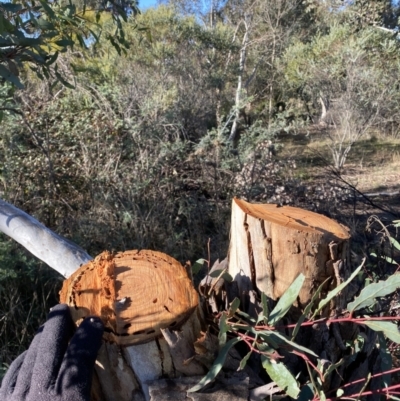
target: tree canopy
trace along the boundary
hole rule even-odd
[[[117,47],[127,45],[124,39],[120,18],[127,20],[127,12],[136,13],[136,2],[127,2],[113,1],[105,3],[81,1],[77,2],[65,1],[55,2],[47,0],[29,1],[0,2],[0,77],[21,89],[23,85],[20,78],[20,72],[25,64],[42,79],[48,79],[55,78],[68,85],[59,70],[57,62],[58,55],[77,45],[85,48],[92,43],[98,41],[101,33],[101,20],[106,18],[115,20],[117,28],[113,35],[108,35],[108,39]]]

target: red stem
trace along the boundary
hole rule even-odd
[[[363,324],[363,322],[368,321],[396,320],[400,320],[400,316],[394,316],[392,317],[382,317],[360,318],[347,317],[332,319],[319,319],[319,320],[303,322],[300,326],[310,326],[315,324],[324,323],[329,324],[333,323],[346,322],[352,322],[358,324]],[[255,328],[261,330],[265,329],[270,330],[274,330],[278,328],[293,328],[297,326],[297,324],[291,324],[287,325],[274,327],[266,326],[255,326]]]

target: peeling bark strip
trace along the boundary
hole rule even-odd
[[[339,281],[345,279],[348,275],[349,265],[349,230],[344,226],[329,218],[319,214],[302,209],[286,206],[281,207],[271,204],[251,204],[235,198],[232,205],[231,238],[229,252],[229,272],[238,283],[240,294],[247,293],[252,289],[262,291],[273,300],[279,299],[297,276],[302,272],[306,278],[298,300],[303,305],[307,304],[316,288],[328,277],[332,278],[331,287],[336,287]],[[335,305],[336,309],[342,305]]]

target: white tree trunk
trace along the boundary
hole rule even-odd
[[[245,31],[242,42],[242,46],[240,50],[239,63],[239,67],[238,82],[236,91],[235,102],[235,116],[231,130],[229,140],[234,142],[238,140],[238,125],[240,117],[240,109],[242,106],[241,102],[242,100],[242,94],[243,86],[242,84],[247,52],[247,48],[249,43],[249,26],[247,22],[248,21],[244,21]]]
[[[65,277],[69,277],[80,265],[86,263],[93,258],[81,248],[75,244],[53,232],[46,227],[31,216],[12,205],[0,199],[0,231],[12,238],[38,258],[57,271]]]

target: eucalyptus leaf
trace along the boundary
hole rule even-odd
[[[57,60],[59,53],[57,52],[55,52],[45,63],[46,66],[50,66],[52,64]]]
[[[1,77],[7,81],[11,82],[13,84],[18,88],[20,89],[24,88],[24,86],[21,82],[18,77],[13,74],[2,64],[0,64],[0,77]]]
[[[73,46],[74,42],[72,40],[64,38],[64,39],[59,40],[55,41],[55,43],[57,46],[64,47]]]
[[[204,258],[200,258],[202,259],[199,259],[193,264],[192,269],[192,273],[195,275],[201,270],[206,260]]]
[[[228,316],[231,317],[236,313],[240,305],[240,299],[236,297],[231,303],[228,312]]]
[[[400,250],[400,246],[399,242],[395,239],[391,237],[389,237],[389,239],[392,245],[398,250]]]
[[[232,282],[233,280],[232,276],[224,269],[225,270],[215,270],[210,273],[210,276],[214,278],[216,278],[218,277],[223,279],[228,282]]]
[[[285,292],[279,300],[275,307],[271,312],[268,319],[268,325],[275,326],[278,321],[283,317],[284,317],[291,307],[296,300],[298,296],[304,282],[305,276],[301,273],[293,282],[290,286]]]
[[[255,325],[257,321],[248,314],[240,310],[237,310],[237,314],[243,317],[247,320],[254,323]]]
[[[52,19],[54,19],[56,17],[55,13],[51,7],[50,7],[48,2],[44,0],[39,0],[41,4],[41,5],[48,16]]]
[[[286,348],[288,346],[302,353],[307,353],[314,356],[317,358],[319,356],[309,349],[294,342],[289,340],[286,336],[276,331],[265,330],[259,332],[259,337],[264,340],[275,348],[281,347],[283,344]]]
[[[395,291],[400,287],[400,273],[397,273],[390,276],[387,280],[376,283],[372,283],[364,288],[363,289],[358,297],[354,301],[349,303],[347,306],[348,311],[351,312],[364,308],[368,307],[374,304],[377,297],[383,297]]]
[[[61,74],[56,71],[55,70],[55,74],[58,80],[66,87],[70,89],[75,89],[75,86],[70,83],[63,78]]]
[[[246,365],[248,360],[250,357],[252,353],[252,351],[249,351],[242,359],[240,363],[239,368],[241,370],[243,370]]]
[[[365,325],[374,330],[374,331],[383,332],[384,335],[392,341],[396,343],[400,343],[400,333],[397,325],[391,322],[385,321],[369,320],[371,321],[363,321],[361,324]]]
[[[198,384],[189,389],[188,392],[194,392],[198,391],[215,379],[215,378],[222,368],[229,351],[234,345],[241,341],[241,338],[236,337],[227,342],[223,348],[220,351],[216,359],[210,369],[208,373],[200,380]]]
[[[51,30],[55,29],[54,24],[47,20],[43,18],[39,18],[38,20],[37,18],[37,24],[40,29],[47,30]]]
[[[266,294],[263,292],[261,292],[261,302],[263,313],[263,314],[264,315],[260,316],[259,321],[264,320],[267,322],[268,320],[269,315],[268,300]]]
[[[398,265],[397,261],[396,261],[393,259],[389,257],[385,256],[381,256],[381,258],[385,260],[389,263],[391,264]],[[376,253],[372,253],[369,255],[376,257],[378,257]]]
[[[282,345],[282,341],[278,338],[276,336],[272,336],[271,334],[272,332],[268,330],[263,330],[258,332],[258,337],[264,341],[264,344],[267,344],[276,350]]]
[[[270,359],[263,355],[261,357],[262,364],[267,373],[270,377],[277,385],[277,386],[289,396],[296,399],[300,392],[297,382],[291,373],[288,369],[283,363],[279,362],[272,363]]]
[[[299,395],[297,399],[297,401],[309,401],[313,399],[314,398],[314,394],[313,387],[311,383],[308,383],[302,387]]]
[[[326,378],[341,365],[346,361],[344,357],[337,362],[335,363],[330,363],[329,367],[328,367],[324,373],[324,377]]]
[[[219,347],[221,348],[225,345],[227,337],[227,335],[226,333],[230,330],[230,326],[227,323],[227,315],[226,313],[222,313],[219,324],[219,332],[218,336],[219,342]]]
[[[320,301],[318,307],[314,313],[313,316],[314,317],[344,288],[356,277],[362,268],[365,262],[365,257],[362,262],[358,268],[351,274],[349,278],[333,290],[328,293],[326,298]]]
[[[21,10],[22,10],[22,4],[16,4],[9,2],[2,2],[4,1],[0,2],[0,9],[2,9],[8,12],[15,13]]]
[[[292,336],[292,341],[294,340],[299,331],[302,324],[305,320],[310,312],[315,302],[318,298],[323,288],[327,282],[331,278],[327,278],[318,288],[314,293],[309,303],[305,308],[304,311],[298,320],[296,326],[293,331]]]

